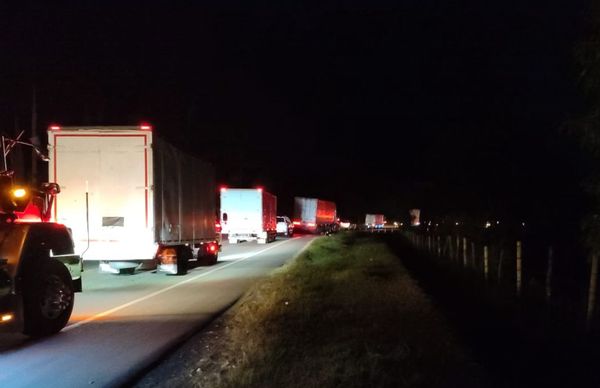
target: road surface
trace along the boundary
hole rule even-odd
[[[81,387],[85,386],[108,387],[123,385],[138,373],[197,331],[219,313],[236,301],[251,284],[297,255],[314,237],[306,236],[279,240],[265,246],[247,242],[236,245],[224,245],[216,266],[193,268],[186,276],[168,276],[147,271],[129,275],[115,275],[98,272],[96,265],[84,271],[84,291],[76,296],[75,306],[69,325],[57,335],[39,340],[32,340],[19,334],[0,334],[0,387]]]

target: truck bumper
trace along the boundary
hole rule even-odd
[[[58,255],[52,257],[61,262],[66,266],[70,273],[75,287],[75,292],[82,292],[81,285],[82,283],[81,278],[81,274],[83,270],[83,265],[82,258],[78,255]]]
[[[99,268],[101,272],[116,274],[134,274],[136,269],[140,266],[140,263],[136,262],[109,261],[104,261],[99,263]]]

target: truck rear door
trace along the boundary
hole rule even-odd
[[[51,144],[54,148],[52,154],[50,179],[57,182],[61,187],[61,192],[57,197],[54,209],[54,216],[57,221],[71,228],[77,254],[85,252],[84,259],[101,260],[127,260],[152,258],[153,253],[152,216],[151,209],[152,203],[149,191],[151,176],[150,172],[151,154],[148,147],[151,142],[151,133],[140,131],[118,132],[62,131],[51,134]],[[89,227],[89,249],[88,246],[88,225]]]

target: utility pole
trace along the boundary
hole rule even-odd
[[[39,147],[39,139],[37,133],[37,112],[36,89],[34,84],[32,91],[32,106],[31,129],[31,137],[30,141],[34,146]],[[31,152],[31,182],[33,186],[37,185],[37,156],[35,152]]]

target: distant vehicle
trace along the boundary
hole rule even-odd
[[[339,225],[340,229],[345,230],[352,230],[356,229],[356,224],[355,224],[348,220],[343,220],[339,222]]]
[[[337,214],[336,203],[316,198],[294,197],[294,215],[293,222],[295,231],[302,231],[308,233],[331,233],[337,231],[339,227],[337,220]]]
[[[368,228],[383,228],[385,224],[385,218],[383,214],[366,214],[365,219],[365,226]]]
[[[235,244],[241,241],[251,241],[255,240],[260,244],[264,244],[275,240],[277,233],[276,219],[277,207],[277,197],[274,195],[265,191],[261,188],[226,188],[224,187],[220,189],[220,208],[222,233],[227,235],[230,244]]]
[[[169,274],[186,274],[191,262],[209,265],[217,262],[220,247],[215,223],[216,207],[215,171],[212,166],[156,137],[149,125],[135,126],[65,127],[52,126],[48,132],[50,156],[49,175],[51,180],[60,181],[64,189],[53,207],[55,220],[72,228],[76,253],[82,255],[84,260],[97,260],[102,271],[113,273],[133,272],[134,268],[153,269]]]
[[[289,217],[285,216],[277,216],[277,234],[286,236],[291,237],[293,236],[294,226],[292,222]]]
[[[409,210],[410,218],[410,225],[413,226],[419,226],[420,224],[420,209],[411,209]]]

